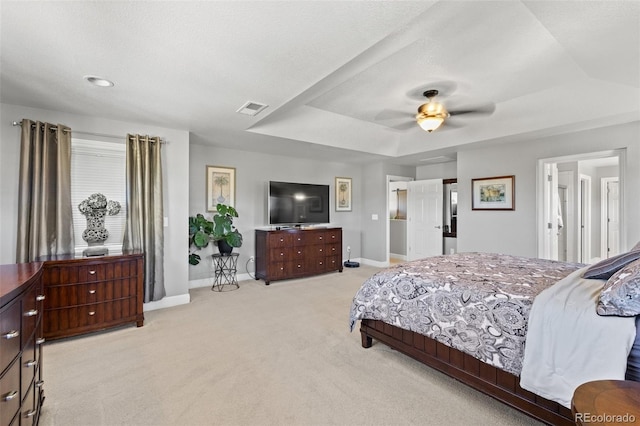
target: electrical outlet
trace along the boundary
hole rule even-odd
[[[351,250],[350,246],[347,246],[347,251],[350,252]]]
[[[249,260],[250,262],[254,262],[255,260],[254,256],[250,256]]]

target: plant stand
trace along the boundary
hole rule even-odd
[[[238,289],[239,285],[237,279],[237,263],[239,255],[238,253],[233,253],[222,255],[217,253],[212,255],[213,279],[212,291],[219,291],[219,292]]]

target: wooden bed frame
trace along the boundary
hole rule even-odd
[[[482,392],[547,424],[567,426],[575,425],[570,409],[521,388],[519,384],[519,378],[514,375],[482,362],[472,356],[417,333],[399,328],[377,320],[362,319],[360,329],[363,347],[368,348],[372,346],[372,338],[377,340]]]

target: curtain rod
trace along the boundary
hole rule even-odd
[[[126,137],[107,134],[91,132],[71,130],[68,130],[73,133],[94,136],[109,138],[122,140]],[[18,122],[13,120],[12,125],[15,126],[22,126],[22,121]],[[160,144],[168,144],[168,141],[166,141],[162,138],[160,138]],[[49,127],[52,130],[57,130],[57,126],[54,125]],[[63,129],[64,132],[67,132],[67,129]]]

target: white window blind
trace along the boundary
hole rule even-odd
[[[86,217],[78,210],[78,205],[94,193],[102,193],[107,199],[119,202],[121,206],[119,214],[105,217],[105,228],[109,231],[109,236],[104,245],[112,252],[121,252],[126,218],[126,160],[125,143],[120,143],[78,139],[72,138],[71,183],[71,195],[76,253],[79,254],[89,245],[82,239],[82,235],[87,226]]]

